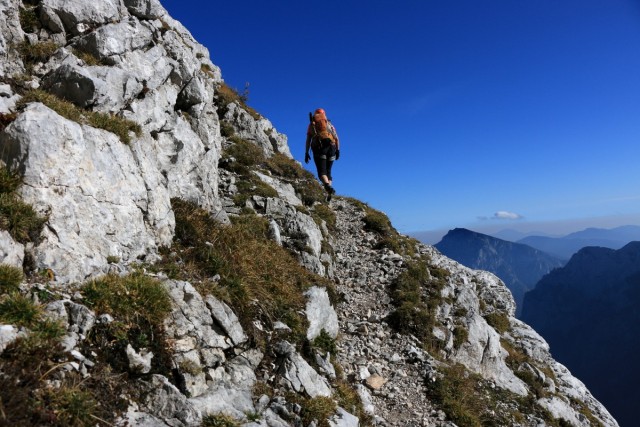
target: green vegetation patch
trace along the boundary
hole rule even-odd
[[[0,229],[5,230],[11,235],[13,239],[21,243],[35,242],[39,236],[47,219],[39,216],[32,207],[21,200],[17,194],[17,189],[21,183],[19,176],[8,171],[5,166],[0,166]]]
[[[461,427],[522,425],[526,416],[532,415],[542,419],[546,425],[560,427],[565,421],[556,419],[546,410],[536,403],[537,398],[533,395],[523,397],[509,391],[496,386],[479,375],[471,372],[461,364],[456,364],[451,366],[440,366],[435,381],[427,380],[428,397],[446,413],[447,417]]]
[[[364,223],[364,229],[370,231],[374,232],[381,236],[375,248],[386,248],[400,254],[412,256],[415,254],[415,248],[418,241],[409,237],[400,235],[392,225],[390,220],[385,214],[366,205],[359,204],[363,207],[365,214],[363,219]]]
[[[117,135],[123,143],[128,144],[132,141],[129,132],[133,132],[139,137],[142,133],[142,129],[140,125],[132,121],[112,114],[96,112],[81,109],[72,103],[61,99],[54,95],[38,89],[35,89],[27,91],[16,106],[20,107],[32,102],[40,102],[64,117],[75,122],[88,125],[108,131]]]
[[[446,277],[441,277],[443,273],[436,268],[431,269],[428,265],[428,259],[422,258],[410,262],[405,270],[392,282],[391,289],[392,302],[395,309],[389,316],[388,320],[391,326],[399,332],[406,334],[412,334],[421,340],[427,348],[435,348],[439,345],[432,333],[433,328],[437,325],[436,316],[436,310],[443,300],[441,294],[446,282]]]
[[[39,28],[40,24],[36,11],[36,7],[21,7],[19,11],[19,15],[20,25],[24,32],[28,33],[32,33],[36,32]]]
[[[9,293],[14,292],[19,290],[19,286],[24,279],[24,275],[22,269],[10,265],[4,264],[0,264],[0,295]]]
[[[23,41],[18,47],[18,51],[20,54],[28,69],[38,62],[45,62],[57,51],[58,45],[52,41],[48,41],[32,44],[27,41]]]
[[[502,334],[506,332],[511,328],[510,324],[509,317],[506,313],[499,311],[495,311],[484,316],[483,316],[489,325],[495,329],[498,333]]]
[[[201,427],[239,427],[241,424],[229,415],[225,414],[214,414],[205,416],[202,421]]]
[[[128,371],[128,362],[125,352],[127,345],[131,344],[135,349],[146,348],[155,353],[152,362],[152,373],[161,373],[169,376],[172,367],[166,344],[163,323],[165,318],[170,314],[172,307],[168,292],[161,282],[138,271],[125,276],[108,275],[85,284],[81,290],[85,300],[85,304],[99,314],[106,313],[112,315],[114,319],[112,323],[96,325],[90,333],[89,342],[102,352],[104,360],[117,370],[123,372]]]
[[[175,249],[179,250],[182,262],[188,265],[193,275],[200,278],[198,286],[202,294],[213,293],[230,305],[239,316],[246,331],[254,331],[253,322],[257,318],[269,324],[278,320],[285,322],[293,331],[293,338],[303,343],[307,324],[306,318],[300,314],[304,309],[305,299],[302,293],[312,285],[330,286],[327,280],[308,271],[286,250],[268,238],[268,224],[265,219],[254,214],[239,215],[231,225],[225,226],[215,221],[208,212],[189,202],[172,198],[172,205],[176,219]],[[221,277],[219,282],[205,280],[217,274]]]

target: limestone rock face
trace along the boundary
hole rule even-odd
[[[124,117],[140,125],[142,132],[127,147],[112,133],[65,119],[56,112],[41,105],[28,105],[0,137],[4,146],[0,160],[24,176],[23,199],[49,218],[39,244],[33,254],[37,268],[52,270],[59,284],[77,281],[106,272],[108,256],[116,256],[124,263],[155,260],[158,247],[170,245],[175,224],[169,200],[175,197],[195,202],[212,211],[219,211],[221,205],[218,195],[218,161],[221,149],[220,125],[214,102],[216,87],[221,81],[220,71],[209,59],[207,49],[200,45],[180,23],[170,18],[157,0],[112,0],[101,2],[49,0],[40,2],[35,11],[39,15],[43,28],[38,34],[29,34],[29,43],[34,44],[55,39],[59,45],[74,39],[73,49],[61,48],[50,58],[36,65],[33,84],[84,109]],[[3,59],[0,76],[19,73],[23,69],[14,47],[23,40],[16,1],[2,0],[0,11],[0,53]],[[16,99],[10,86],[0,93],[2,110],[11,113]],[[101,65],[89,65],[75,54],[92,56]]]
[[[174,225],[166,189],[153,187],[155,199],[164,192],[164,204],[150,203],[150,192],[131,150],[113,134],[67,120],[41,104],[31,104],[0,137],[0,141],[6,148],[6,161],[11,167],[24,173],[24,184],[21,189],[23,199],[48,219],[42,241],[33,252],[38,267],[52,269],[60,281],[78,281],[102,271],[108,256],[116,256],[126,261],[145,257],[154,252],[158,245],[170,243]]]
[[[18,0],[0,0],[0,77],[10,76],[14,74],[21,73],[24,69],[23,65],[16,50],[11,47],[21,44],[24,39],[24,33],[20,27],[19,8],[22,2]]]

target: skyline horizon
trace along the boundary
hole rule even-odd
[[[527,236],[562,237],[591,228],[604,229],[609,230],[626,226],[640,226],[640,216],[632,215],[614,215],[597,217],[543,221],[522,221],[504,222],[491,224],[478,222],[455,226],[428,230],[399,231],[404,234],[417,238],[425,243],[433,245],[437,243],[450,231],[456,228],[464,228],[479,233],[493,236],[502,233],[514,232]]]

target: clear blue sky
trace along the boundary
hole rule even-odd
[[[342,145],[341,158],[334,166],[334,184],[339,194],[356,197],[387,213],[398,230],[406,232],[464,227],[480,230],[490,227],[544,230],[547,225],[563,224],[567,232],[591,226],[640,225],[640,0],[492,0],[338,1],[310,2],[287,0],[275,2],[235,0],[225,2],[160,0],[174,18],[182,22],[206,48],[228,84],[242,90],[249,81],[249,104],[273,122],[277,130],[287,135],[293,156],[302,162],[308,112],[322,106],[338,129]]]

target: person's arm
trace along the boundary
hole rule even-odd
[[[307,132],[305,144],[305,160],[304,158],[305,163],[308,163],[310,159],[309,151],[311,143],[311,125],[309,125]]]

